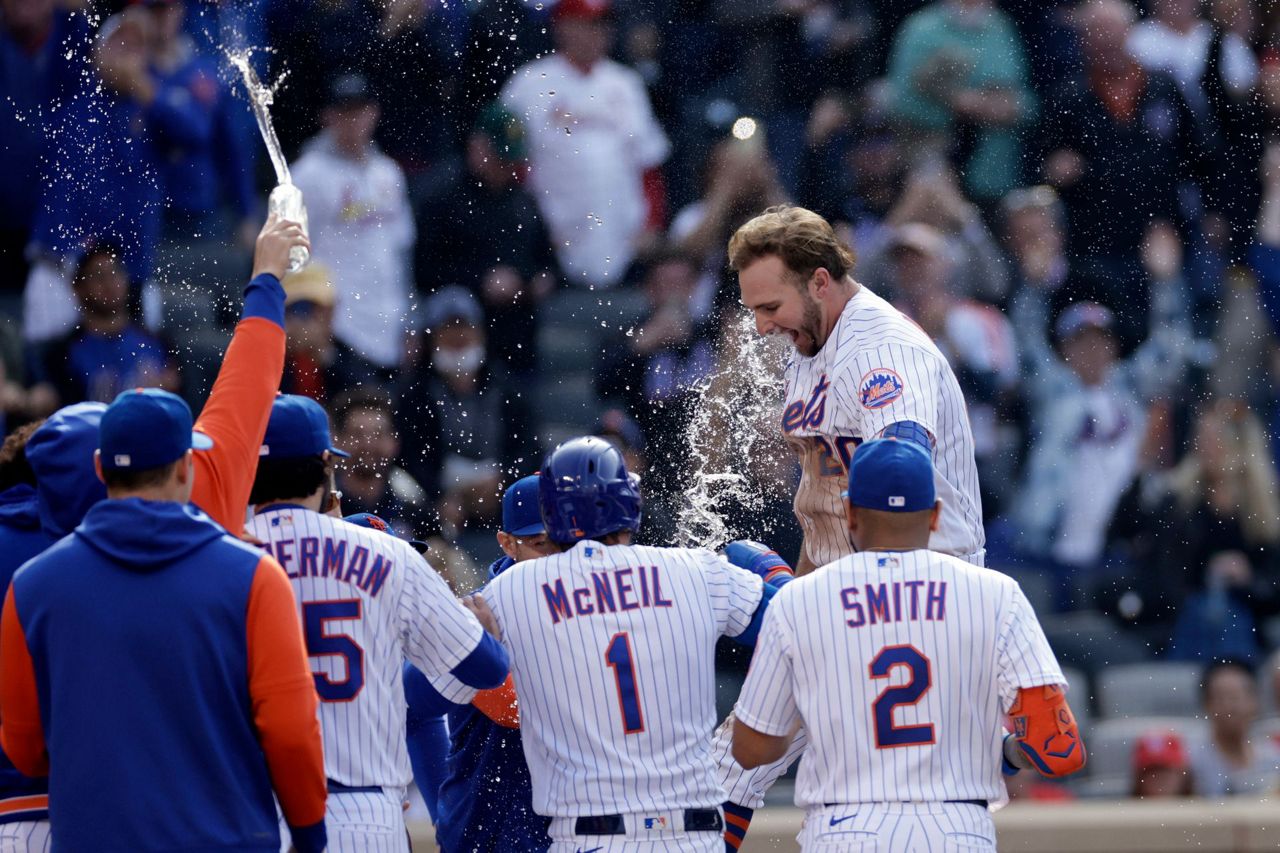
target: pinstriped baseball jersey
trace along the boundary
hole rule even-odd
[[[735,715],[750,727],[767,734],[784,735],[801,719],[811,738],[799,771],[795,802],[803,807],[827,803],[932,802],[951,800],[1001,800],[1004,795],[1001,761],[1002,720],[1021,688],[1066,683],[1032,608],[1017,583],[1008,577],[930,550],[903,552],[867,552],[849,556],[788,584],[771,602]]]
[[[841,493],[846,489],[848,463],[854,448],[896,422],[915,421],[932,434],[937,496],[944,502],[940,528],[930,541],[931,549],[962,556],[979,552],[985,541],[972,434],[962,392],[946,359],[922,330],[884,300],[863,286],[848,302],[822,349],[812,358],[793,351],[785,372],[786,402],[781,421],[784,436],[797,452],[803,472],[793,505],[805,535],[807,555],[817,567],[851,553]]]
[[[734,566],[710,551],[623,545],[604,546],[587,540],[562,553],[515,565],[492,580],[483,593],[500,624],[504,645],[508,648],[520,707],[523,745],[532,779],[534,809],[541,815],[566,817],[719,806],[724,797],[710,754],[710,735],[716,723],[714,649],[720,635],[736,636],[747,628],[762,598],[761,578]]]
[[[475,649],[483,633],[478,621],[455,598],[443,580],[409,544],[398,538],[298,507],[275,506],[253,517],[248,531],[263,542],[287,572],[297,598],[317,691],[327,776],[347,786],[406,787],[412,778],[405,742],[405,703],[401,671],[406,658],[426,673],[441,674],[453,668]]]

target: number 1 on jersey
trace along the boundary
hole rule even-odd
[[[640,703],[635,669],[627,632],[619,632],[612,637],[605,651],[606,665],[613,669],[622,717],[624,734],[632,734],[644,731],[644,723]]]

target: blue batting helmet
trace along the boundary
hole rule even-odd
[[[548,536],[554,543],[567,544],[586,539],[597,539],[624,529],[638,531],[642,516],[642,500],[638,485],[626,469],[622,455],[610,442],[597,437],[579,437],[560,444],[546,457],[539,474],[539,505]]]

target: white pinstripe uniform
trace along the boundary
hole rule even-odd
[[[962,392],[948,362],[925,332],[886,301],[863,286],[848,302],[822,349],[812,358],[793,352],[786,370],[786,403],[782,419],[783,435],[797,451],[803,474],[795,496],[795,512],[803,528],[808,556],[817,567],[854,552],[848,537],[842,492],[847,488],[848,459],[857,445],[878,435],[895,422],[913,421],[927,429],[932,437],[936,492],[943,505],[940,528],[931,539],[929,548],[982,565],[985,539],[972,433]]]
[[[40,821],[23,821],[0,824],[0,853],[49,853],[51,846],[51,828],[48,820]]]
[[[1022,688],[1066,683],[1032,608],[1015,580],[932,550],[853,554],[789,584],[771,601],[748,677],[734,713],[739,721],[764,734],[783,735],[802,720],[813,744],[801,760],[795,803],[808,810],[800,838],[804,851],[890,851],[995,850],[995,835],[989,812],[975,801],[1000,801],[1006,796],[1001,769],[1003,718]]]
[[[373,853],[408,851],[401,803],[412,775],[405,743],[406,704],[402,684],[402,662],[407,658],[427,674],[447,673],[473,651],[483,634],[480,624],[455,598],[443,580],[409,544],[395,537],[297,507],[275,507],[254,516],[247,531],[265,543],[289,576],[299,605],[317,689],[326,773],[331,787],[326,816],[330,851]],[[370,790],[333,793],[338,786]]]
[[[931,537],[930,548],[983,566],[985,538],[972,433],[962,392],[948,362],[928,336],[900,311],[862,285],[846,305],[823,348],[812,358],[793,351],[785,373],[786,401],[780,428],[796,452],[803,472],[794,500],[795,513],[803,528],[807,555],[819,567],[854,552],[848,533],[842,493],[847,489],[848,459],[860,443],[878,436],[892,424],[910,420],[924,427],[932,437],[936,495],[943,503],[939,530]],[[731,757],[731,733],[726,725],[716,732],[715,751],[730,802],[759,809],[767,791],[803,751],[807,738],[802,729],[783,760],[746,772]]]
[[[492,580],[483,593],[500,624],[520,701],[522,742],[531,773],[534,811],[552,817],[553,853],[592,849],[604,851],[722,851],[721,832],[682,832],[685,809],[718,809],[724,798],[710,753],[710,736],[715,723],[714,648],[719,636],[737,636],[747,628],[762,598],[761,578],[734,566],[710,551],[623,545],[606,546],[586,540],[563,553],[517,564]],[[623,815],[626,835],[575,835],[575,817]]]

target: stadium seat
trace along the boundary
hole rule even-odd
[[[1062,667],[1063,674],[1066,678],[1068,686],[1068,702],[1081,728],[1086,731],[1091,725],[1093,714],[1093,698],[1087,674],[1082,670],[1071,667]]]
[[[1088,796],[1127,796],[1133,785],[1132,765],[1134,745],[1138,738],[1150,732],[1175,731],[1188,746],[1207,731],[1205,721],[1186,717],[1147,716],[1124,719],[1107,719],[1096,721],[1086,739],[1089,779],[1081,784],[1081,792]]]
[[[1108,667],[1100,672],[1097,679],[1098,714],[1107,718],[1125,718],[1160,715],[1165,716],[1195,716],[1200,710],[1200,684],[1202,667],[1196,663],[1152,662]]]

